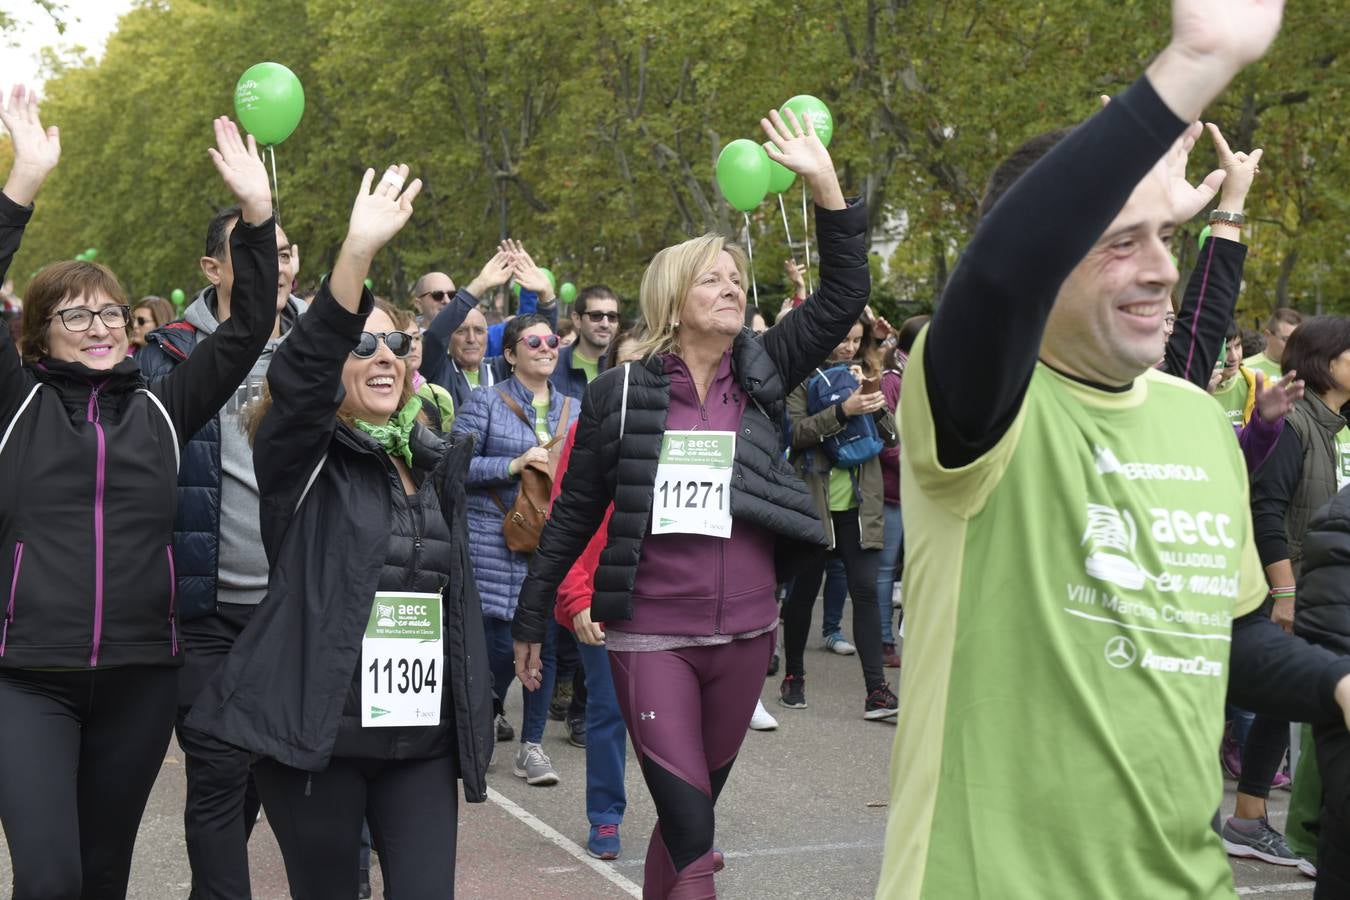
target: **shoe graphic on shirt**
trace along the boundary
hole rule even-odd
[[[1089,554],[1085,561],[1085,572],[1092,577],[1129,590],[1140,590],[1149,579],[1149,575],[1128,556],[1134,552],[1137,540],[1137,527],[1128,510],[1122,511],[1104,504],[1088,503],[1087,508],[1087,525],[1081,544],[1089,547]]]

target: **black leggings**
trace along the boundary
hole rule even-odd
[[[144,807],[164,759],[175,716],[178,668],[129,666],[66,672],[0,669],[0,816],[13,864],[15,900],[34,898],[125,898],[134,846]]]
[[[835,540],[834,554],[843,561],[853,612],[853,639],[862,668],[867,691],[871,692],[885,682],[882,658],[882,646],[876,585],[880,551],[862,549],[858,509],[831,513]],[[808,639],[813,608],[823,579],[827,555],[822,553],[802,570],[793,581],[783,612],[786,673],[795,676],[804,676],[803,652]]]
[[[267,818],[281,848],[293,900],[326,900],[357,897],[362,820],[368,821],[388,900],[444,900],[454,895],[458,800],[457,795],[458,761],[454,754],[433,759],[400,761],[333,758],[325,771],[312,774],[265,758],[255,765],[255,776]]]
[[[1287,750],[1290,733],[1290,722],[1273,718],[1258,713],[1251,726],[1242,750],[1242,767],[1237,789],[1239,793],[1261,798],[1268,798],[1273,780],[1279,770]]]

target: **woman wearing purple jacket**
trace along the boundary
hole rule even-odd
[[[577,639],[607,646],[620,707],[660,818],[646,853],[645,897],[714,897],[713,806],[731,770],[763,683],[777,625],[776,583],[792,575],[787,563],[824,544],[824,533],[805,486],[784,460],[782,423],[786,397],[833,349],[864,309],[870,285],[865,248],[866,210],[844,200],[829,154],[812,130],[772,115],[770,157],[803,176],[814,196],[821,260],[819,290],[803,306],[761,336],[744,327],[746,270],[743,252],[718,235],[706,235],[658,252],[643,278],[640,302],[648,336],[639,361],[613,368],[592,381],[586,392],[567,473],[519,597],[513,625],[517,674],[528,687],[540,682],[540,648],[556,589],[613,504],[606,546],[601,555],[589,619],[578,622]]]

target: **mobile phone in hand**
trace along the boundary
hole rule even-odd
[[[878,378],[866,378],[861,382],[860,391],[865,394],[875,393],[880,390],[880,383]]]

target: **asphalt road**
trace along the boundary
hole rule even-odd
[[[778,731],[748,734],[740,757],[718,805],[717,844],[727,855],[727,867],[718,877],[719,896],[741,900],[808,898],[812,900],[865,900],[872,897],[879,870],[888,799],[887,766],[895,726],[862,720],[863,684],[857,659],[823,652],[813,638],[806,657],[809,709],[792,711],[776,706],[777,678],[766,680],[763,697],[780,724]],[[641,897],[642,858],[655,815],[631,757],[628,773],[629,805],[622,831],[623,853],[615,863],[600,863],[585,856],[584,752],[566,743],[561,723],[549,722],[544,744],[562,778],[556,787],[530,787],[510,773],[509,745],[502,745],[488,778],[493,795],[488,803],[461,807],[456,896],[470,900]],[[172,746],[145,814],[134,862],[130,897],[140,900],[178,900],[187,896],[190,877],[180,825],[184,786],[181,751]],[[1308,900],[1313,885],[1295,870],[1233,860],[1239,894]],[[288,896],[281,856],[264,820],[251,841],[252,880],[255,900],[279,900]],[[1271,821],[1282,829],[1288,794],[1277,791],[1272,799]],[[10,870],[8,855],[0,851],[0,894],[9,895]],[[519,695],[508,704],[508,715],[519,728]],[[1233,783],[1229,782],[1224,812],[1231,811]],[[1057,897],[1052,884],[1042,896]],[[376,897],[381,896],[375,871]]]

